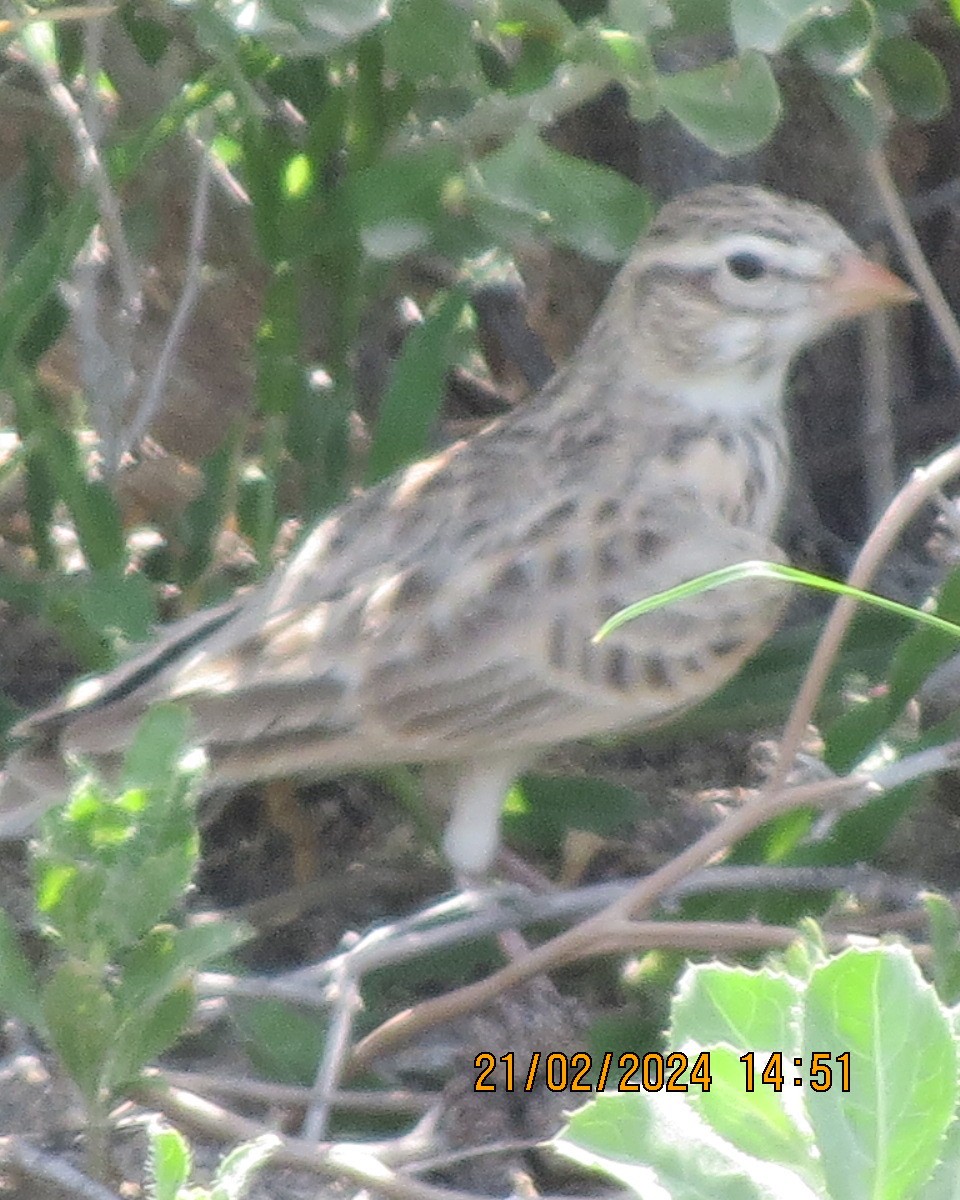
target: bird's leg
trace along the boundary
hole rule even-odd
[[[296,785],[291,779],[274,779],[265,784],[265,798],[269,823],[287,837],[291,848],[293,881],[298,885],[306,884],[315,878],[317,870],[318,846],[317,831],[315,825],[306,814],[298,798]]]
[[[489,872],[498,848],[500,815],[507,790],[529,760],[526,756],[513,753],[495,757],[488,755],[458,762],[452,774],[451,813],[443,840],[444,850],[459,877],[475,883]]]

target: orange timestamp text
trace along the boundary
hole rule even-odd
[[[499,1055],[483,1050],[475,1056],[474,1092],[529,1092],[541,1086],[550,1091],[578,1093],[627,1092],[687,1092],[694,1088],[709,1093],[713,1082],[710,1050],[703,1050],[692,1056],[680,1051],[665,1053],[653,1051],[645,1053],[607,1051],[596,1055],[583,1051],[571,1053],[534,1051],[521,1060],[512,1052]],[[788,1083],[798,1087],[806,1085],[816,1094],[836,1087],[843,1092],[850,1092],[850,1051],[834,1055],[817,1051],[803,1058],[776,1051],[763,1055],[747,1052],[738,1059],[744,1065],[744,1091],[754,1092],[757,1082],[778,1092]]]

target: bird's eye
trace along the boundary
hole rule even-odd
[[[766,266],[760,256],[754,253],[744,251],[731,254],[726,258],[726,265],[730,272],[738,279],[742,281],[754,281],[766,273]]]

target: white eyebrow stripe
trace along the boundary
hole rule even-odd
[[[718,267],[729,255],[740,253],[757,254],[773,272],[804,278],[819,278],[827,274],[828,262],[822,250],[803,245],[792,245],[774,238],[746,233],[737,233],[709,242],[682,242],[671,245],[652,245],[645,260],[648,265],[660,265],[702,269]]]

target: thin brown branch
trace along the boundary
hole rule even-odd
[[[908,211],[897,189],[882,151],[876,149],[865,156],[867,170],[880,196],[889,225],[915,285],[936,324],[957,371],[960,375],[960,327],[930,268],[913,228]]]
[[[894,498],[864,544],[848,577],[848,583],[857,589],[868,590],[883,561],[903,531],[946,482],[960,473],[960,443],[939,454],[928,466],[916,469],[907,483]],[[777,765],[768,784],[772,789],[781,787],[791,769],[806,730],[858,604],[854,599],[844,596],[835,603],[816,648],[785,728],[779,747]]]
[[[624,922],[644,916],[664,893],[676,886],[678,882],[749,833],[779,815],[800,807],[828,806],[863,795],[871,785],[860,776],[839,780],[829,780],[764,794],[728,816],[686,850],[599,913],[531,950],[525,957],[512,962],[486,978],[430,1000],[396,1015],[373,1031],[355,1049],[350,1063],[353,1068],[364,1066],[429,1028],[482,1008],[506,991],[538,974],[575,961],[598,956],[622,945]]]
[[[316,1144],[303,1139],[283,1138],[279,1147],[271,1156],[271,1163],[307,1169],[328,1177],[347,1179],[391,1200],[478,1200],[477,1194],[433,1186],[413,1177],[407,1178],[388,1167],[376,1155],[373,1148],[360,1144],[332,1143]],[[187,1092],[151,1081],[138,1086],[129,1093],[144,1105],[162,1110],[166,1115],[205,1135],[229,1142],[247,1141],[273,1131],[263,1125]]]
[[[53,1187],[60,1193],[78,1200],[120,1200],[117,1193],[87,1175],[61,1158],[44,1152],[22,1137],[0,1137],[0,1166],[6,1166],[27,1180]],[[23,1193],[29,1195],[29,1188]]]
[[[960,471],[960,447],[953,447],[937,456],[928,467],[917,470],[906,485],[894,498],[876,525],[859,555],[847,581],[854,587],[868,589],[885,557],[908,524],[928,502],[934,501],[941,486]],[[930,269],[912,227],[909,215],[893,181],[882,152],[874,151],[866,155],[866,166],[881,198],[888,222],[918,290],[929,310],[960,373],[960,329]],[[818,644],[781,739],[777,766],[770,782],[771,787],[781,787],[790,771],[805,730],[812,716],[848,627],[856,610],[856,601],[843,597],[837,601]]]

